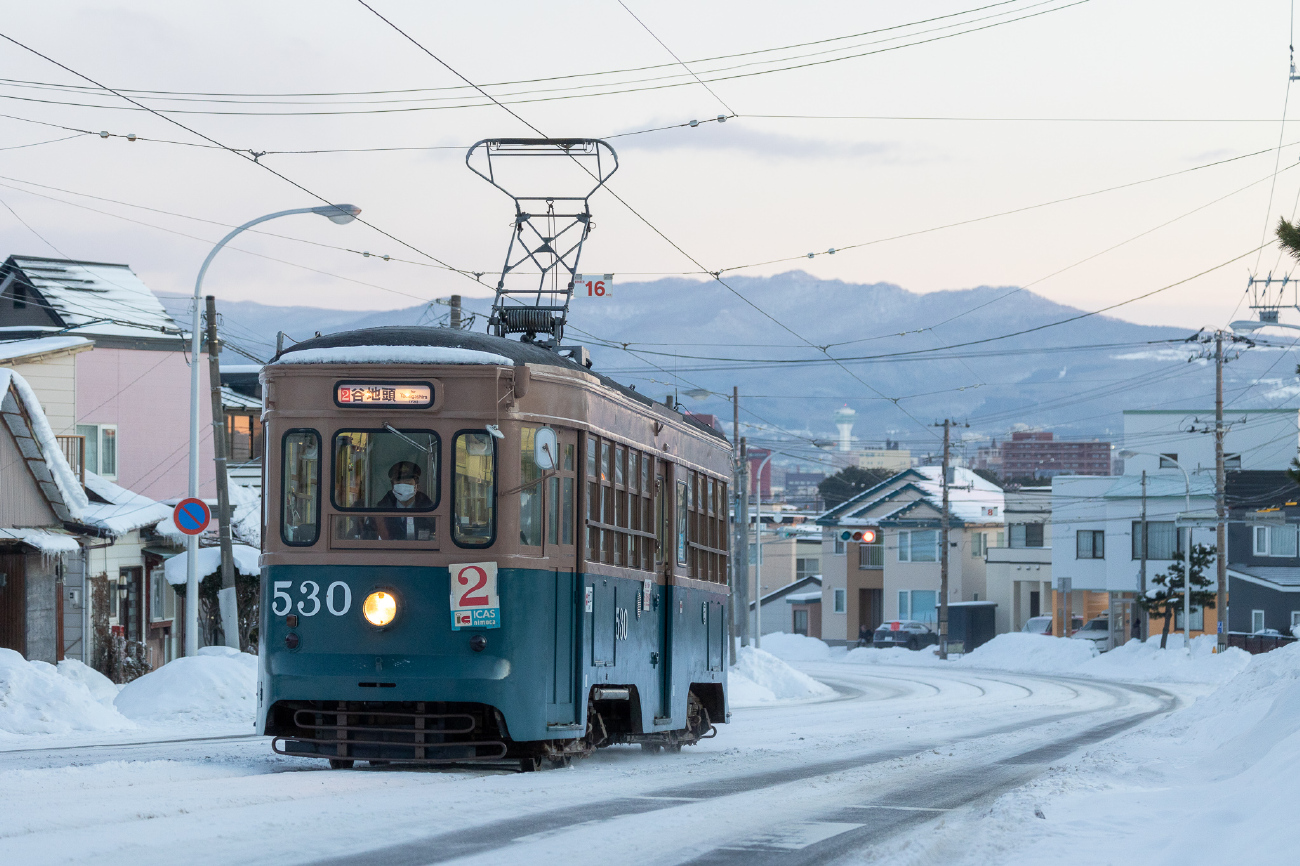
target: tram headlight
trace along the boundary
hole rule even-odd
[[[362,611],[366,620],[375,627],[385,627],[394,620],[397,610],[397,601],[393,594],[383,591],[376,591],[368,595],[364,601]]]

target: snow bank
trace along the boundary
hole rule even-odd
[[[240,574],[247,576],[255,576],[260,574],[259,551],[247,545],[233,543],[232,548],[235,570]],[[187,579],[188,551],[184,551],[166,560],[164,564],[165,577],[170,585],[184,585]],[[198,550],[198,577],[200,581],[220,569],[220,547],[205,547]]]
[[[199,655],[177,659],[127,684],[116,697],[115,706],[123,716],[141,721],[224,722],[252,724],[256,708],[257,660],[255,656],[226,647],[206,647],[199,650]]]
[[[857,664],[877,664],[911,666],[930,666],[942,664],[937,655],[937,647],[928,647],[914,651],[899,647],[880,648],[870,647],[859,647],[849,651],[845,657],[846,662]]]
[[[1157,634],[1144,642],[1131,641],[1088,662],[1081,671],[1087,675],[1105,678],[1185,683],[1221,684],[1237,676],[1251,664],[1251,655],[1235,646],[1220,654],[1214,652],[1217,642],[1216,635],[1205,635],[1191,639],[1190,653],[1184,644],[1182,635],[1170,635],[1167,650],[1159,649],[1159,638]]]
[[[287,352],[275,364],[363,364],[367,363],[388,364],[424,364],[447,365],[475,364],[513,366],[514,362],[502,355],[476,350],[452,347],[424,346],[342,346],[328,348],[306,349]]]
[[[83,665],[55,666],[39,661],[29,662],[14,650],[0,649],[0,732],[11,734],[58,734],[76,731],[115,731],[136,727],[133,723],[101,698],[108,693],[94,677],[108,681]]]
[[[779,658],[763,650],[750,647],[740,647],[737,651],[737,663],[728,672],[729,703],[733,708],[834,696],[835,690],[796,670]]]
[[[761,636],[762,650],[786,661],[817,661],[829,659],[832,654],[829,645],[819,639],[797,634],[777,632]]]
[[[84,686],[96,700],[105,705],[111,707],[119,691],[120,687],[103,674],[77,660],[66,659],[57,663],[57,671],[60,675]]]
[[[959,663],[966,665],[1029,673],[1074,673],[1097,656],[1098,652],[1091,640],[1058,638],[1050,636],[1014,632],[999,635],[960,658]]]

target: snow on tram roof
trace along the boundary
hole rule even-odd
[[[362,345],[358,346],[338,346],[322,348],[310,348],[286,353],[273,364],[420,364],[465,365],[472,364],[513,366],[514,362],[510,359],[498,354],[477,350],[443,346]]]

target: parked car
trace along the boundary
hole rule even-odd
[[[1049,615],[1039,615],[1027,620],[1021,631],[1025,633],[1038,634],[1049,636],[1053,635],[1053,617]],[[1072,616],[1072,634],[1078,631],[1084,624],[1082,616]]]
[[[1112,648],[1109,614],[1102,614],[1090,620],[1072,635],[1072,638],[1077,639],[1091,640],[1100,652],[1105,652]]]
[[[911,650],[918,650],[924,647],[939,645],[939,635],[928,624],[917,621],[888,621],[880,625],[875,631],[873,637],[873,646],[877,648],[902,647]]]

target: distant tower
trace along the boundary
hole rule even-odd
[[[846,405],[835,412],[835,422],[839,433],[838,450],[842,452],[851,451],[852,431],[856,412]]]

